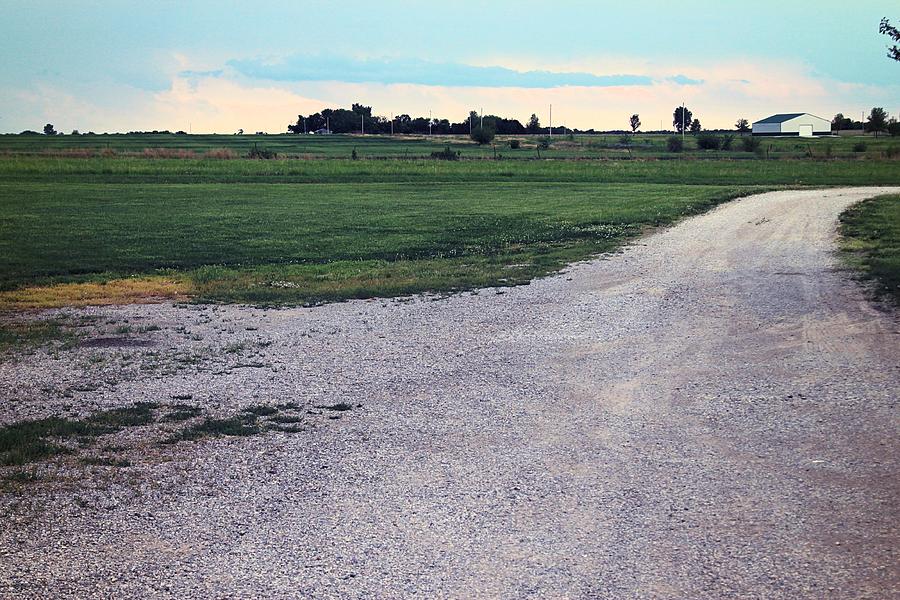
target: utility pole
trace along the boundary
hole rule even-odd
[[[553,138],[552,137],[552,104],[550,104],[549,107],[549,137]]]
[[[432,112],[433,111],[429,110],[429,135],[432,135]]]
[[[685,104],[683,101],[682,108],[682,140],[684,143],[685,135]]]

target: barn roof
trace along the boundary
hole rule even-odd
[[[788,113],[786,114],[777,114],[756,122],[753,124],[765,124],[782,123],[790,120],[804,115],[809,113]]]

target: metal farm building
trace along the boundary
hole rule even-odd
[[[790,136],[811,137],[821,135],[831,135],[831,121],[806,113],[791,113],[789,114],[777,114],[753,123],[751,132],[755,136]]]

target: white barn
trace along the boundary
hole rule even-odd
[[[810,137],[820,135],[831,135],[831,121],[806,113],[790,113],[788,114],[777,114],[756,122],[752,123],[752,135],[757,136],[791,136]]]

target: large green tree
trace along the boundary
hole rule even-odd
[[[878,133],[887,129],[888,116],[884,108],[878,107],[874,107],[871,111],[866,123],[865,126],[866,131],[871,132],[877,137]]]
[[[532,114],[530,118],[526,127],[528,132],[534,134],[540,132],[541,127],[539,119],[536,114]]]
[[[686,129],[689,128],[692,122],[693,118],[692,112],[688,108],[679,106],[675,110],[673,114],[673,125],[678,133],[682,132]]]

